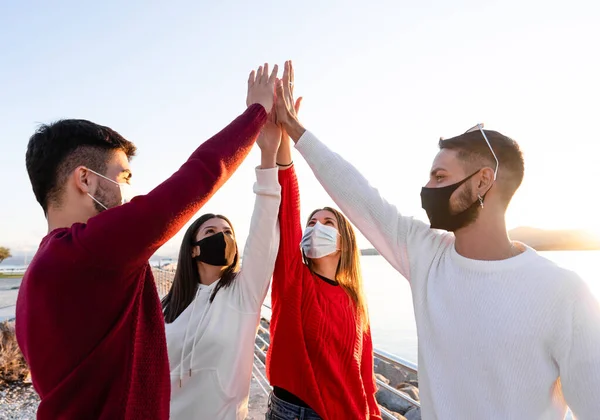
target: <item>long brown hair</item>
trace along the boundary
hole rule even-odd
[[[362,272],[360,266],[360,252],[358,247],[354,230],[345,217],[337,210],[330,207],[313,210],[308,219],[309,222],[317,212],[324,210],[333,213],[337,221],[338,227],[338,232],[341,237],[340,258],[336,272],[336,281],[345,291],[356,308],[357,317],[363,329],[367,328],[369,324],[368,310],[363,288]],[[305,262],[310,270],[314,272],[312,260],[305,257]]]
[[[193,301],[200,283],[200,276],[198,270],[197,264],[192,256],[192,252],[196,242],[196,236],[198,231],[205,222],[213,218],[219,218],[227,222],[234,233],[232,223],[225,217],[221,215],[209,214],[204,214],[193,223],[186,232],[183,239],[179,254],[177,267],[171,288],[167,295],[162,299],[162,306],[164,318],[166,323],[173,323],[178,317]],[[233,282],[239,270],[239,254],[237,246],[237,242],[235,242],[236,250],[235,256],[232,264],[225,269],[218,283],[212,293],[210,299],[210,303],[212,303],[219,289],[229,287]],[[235,239],[235,233],[233,235]]]

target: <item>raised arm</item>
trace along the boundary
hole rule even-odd
[[[558,362],[562,387],[566,401],[577,420],[589,420],[598,418],[600,411],[600,304],[580,278],[575,280],[579,285],[572,301],[571,316],[568,317],[570,325],[564,329],[569,332],[561,344],[561,350]]]
[[[315,175],[326,191],[350,220],[383,256],[391,264],[405,277],[410,280],[410,268],[412,260],[419,258],[433,258],[434,248],[438,246],[445,236],[433,232],[426,224],[409,217],[402,216],[394,206],[387,202],[356,168],[328,148],[300,124],[292,106],[293,100],[289,91],[290,83],[280,83],[277,87],[277,116],[296,144],[297,148],[309,164]],[[284,73],[284,82],[287,74],[294,74],[288,61]]]
[[[390,264],[410,281],[411,258],[434,256],[433,248],[440,235],[434,233],[425,223],[400,214],[395,206],[387,202],[356,168],[332,151],[309,132],[305,131],[297,143],[296,146],[311,168],[317,179],[342,211]],[[426,243],[432,252],[423,252],[423,247]]]
[[[73,229],[75,238],[85,249],[103,250],[94,254],[98,265],[122,267],[126,270],[144,265],[154,252],[181,229],[184,225],[231,176],[249,152],[273,105],[273,89],[276,77],[276,67],[268,78],[266,65],[264,73],[260,67],[255,79],[253,71],[248,84],[248,109],[220,132],[200,146],[180,169],[167,180],[146,195],[135,198],[129,203],[106,211],[89,220],[86,225],[78,225]]]
[[[282,196],[279,214],[280,228],[280,245],[274,272],[271,299],[272,297],[273,309],[284,292],[295,293],[296,297],[301,297],[297,288],[301,288],[300,275],[303,264],[300,246],[302,235],[302,224],[300,218],[300,200],[298,183],[291,155],[291,138],[283,129],[281,135],[281,142],[276,157],[276,161],[279,168],[279,180],[282,190]],[[295,112],[299,111],[300,99],[295,105]]]
[[[246,241],[239,280],[235,283],[241,292],[241,303],[247,312],[259,311],[267,293],[278,251],[280,238],[278,216],[281,199],[281,188],[278,181],[278,171],[276,163],[276,155],[280,141],[281,131],[273,120],[272,113],[258,138],[257,143],[261,149],[261,166],[256,169],[257,182],[253,185],[256,198],[248,237]]]
[[[280,230],[280,244],[273,275],[272,296],[274,304],[281,294],[301,286],[299,279],[303,263],[300,245],[302,234],[300,215],[300,200],[298,183],[294,167],[291,161],[290,140],[284,134],[277,157],[279,168],[279,182],[281,186],[281,202],[279,214]]]

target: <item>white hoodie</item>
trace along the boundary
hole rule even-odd
[[[277,168],[267,169],[256,169],[257,182],[253,185],[256,199],[249,232],[244,251],[241,270],[230,287],[220,289],[213,302],[209,304],[209,299],[218,281],[208,286],[200,285],[194,300],[174,322],[165,326],[171,373],[171,419],[242,420],[246,417],[249,389],[251,380],[255,338],[260,318],[260,309],[267,293],[279,246],[279,233],[278,216],[281,194]]]

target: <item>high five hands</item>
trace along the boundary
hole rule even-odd
[[[297,142],[305,130],[298,120],[298,114],[302,99],[300,98],[294,102],[293,88],[294,90],[294,73],[293,66],[291,61],[285,61],[283,80],[277,80],[275,108],[277,117],[277,121],[281,126],[284,131],[283,140],[290,140],[285,138],[289,135],[295,143]]]
[[[305,130],[298,120],[298,114],[302,98],[294,99],[294,72],[292,62],[286,60],[284,70],[283,79],[277,79],[278,68],[276,64],[269,76],[267,63],[251,73],[248,80],[247,106],[257,103],[262,105],[268,113],[268,118],[257,140],[258,145],[262,151],[261,164],[262,168],[274,167],[276,162],[291,162],[291,149],[290,138],[297,142]],[[279,166],[290,166],[287,163]]]
[[[268,114],[272,114],[273,106],[275,103],[275,112],[276,116],[270,116],[269,122],[278,124],[296,142],[305,130],[298,120],[298,113],[302,98],[294,101],[293,91],[294,81],[294,73],[293,66],[291,61],[286,61],[284,69],[283,79],[277,79],[278,68],[275,64],[270,76],[268,62],[259,67],[257,71],[252,71],[249,76],[248,81],[247,106],[250,106],[256,103],[262,104]]]

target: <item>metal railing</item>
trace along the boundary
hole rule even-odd
[[[412,363],[401,358],[397,356],[379,349],[375,349],[374,354],[377,358],[390,364],[395,366],[400,367],[405,371],[417,375],[418,373],[418,368],[416,364]]]
[[[154,277],[157,289],[160,299],[162,299],[169,291],[171,287],[175,273],[174,271],[169,271],[158,268],[153,267],[152,270]]]
[[[266,353],[270,344],[270,334],[269,330],[259,324],[256,340],[265,346],[264,350],[255,342],[255,349],[253,369],[252,375],[266,396],[268,396],[272,388],[266,376],[266,367],[263,361],[259,356],[266,360]],[[409,374],[418,375],[417,365],[392,354],[379,349],[374,349],[374,356],[381,361]],[[152,268],[158,292],[161,299],[169,292],[175,272],[171,271],[162,270],[158,268]],[[412,398],[407,394],[389,385],[380,379],[376,379],[377,385],[411,405],[415,407],[420,407],[420,402]],[[395,420],[396,418],[391,412],[384,407],[380,405],[381,412],[384,419]],[[269,305],[263,303],[263,308],[271,310]],[[261,336],[261,333],[266,336],[267,340]]]

